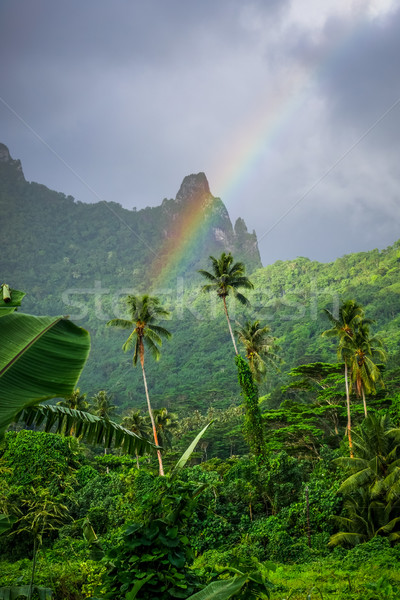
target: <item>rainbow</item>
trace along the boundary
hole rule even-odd
[[[310,98],[312,89],[318,81],[335,63],[338,59],[342,59],[346,52],[349,43],[357,43],[359,34],[363,32],[364,18],[354,26],[347,29],[333,47],[327,47],[324,53],[318,57],[316,64],[308,68],[299,68],[288,75],[288,83],[276,91],[272,98],[269,89],[258,101],[258,107],[247,121],[235,132],[234,139],[230,145],[231,150],[225,157],[224,163],[218,166],[214,184],[222,199],[231,193],[249,173],[266,149],[271,149],[289,128],[293,119],[297,119],[303,106]],[[159,289],[178,269],[184,257],[189,256],[196,243],[204,221],[204,213],[199,203],[189,206],[177,230],[166,240],[158,256],[153,262],[150,272],[153,289]]]

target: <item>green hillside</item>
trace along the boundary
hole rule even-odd
[[[169,273],[159,294],[172,315],[167,327],[173,334],[172,340],[164,343],[160,363],[147,365],[150,390],[155,405],[182,411],[191,406],[205,412],[209,406],[226,407],[238,400],[239,391],[231,345],[221,302],[200,292],[203,281],[196,269],[208,267],[208,255],[230,250],[247,264],[255,289],[249,296],[252,306],[247,310],[232,302],[230,306],[231,319],[241,321],[248,318],[257,318],[270,326],[272,334],[279,339],[283,361],[280,372],[271,371],[262,392],[273,391],[277,403],[280,399],[279,387],[287,381],[287,372],[297,365],[311,362],[335,360],[334,344],[319,335],[328,325],[321,309],[335,310],[340,300],[353,297],[365,305],[367,315],[376,320],[375,330],[384,338],[390,353],[389,370],[397,363],[399,333],[400,243],[381,251],[376,250],[345,256],[328,265],[300,258],[256,269],[260,264],[255,235],[247,232],[244,222],[240,218],[233,229],[222,201],[212,197],[204,174],[186,177],[175,200],[164,200],[161,206],[135,211],[126,210],[116,203],[83,204],[38,184],[25,181],[19,161],[11,159],[3,147],[3,158],[0,162],[0,234],[3,241],[0,262],[1,278],[16,288],[28,291],[23,310],[37,314],[69,314],[73,320],[90,331],[92,339],[92,353],[79,385],[91,395],[102,388],[110,391],[120,406],[143,406],[143,393],[140,373],[132,368],[131,357],[120,350],[126,333],[106,328],[105,323],[113,317],[123,315],[123,298],[130,291],[144,292],[153,286],[150,280],[155,249],[168,252],[174,239],[172,235],[185,225],[183,213],[191,203],[205,202],[203,227],[197,241]],[[169,235],[172,241],[164,245]]]

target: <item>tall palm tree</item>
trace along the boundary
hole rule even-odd
[[[339,307],[338,315],[336,316],[328,310],[324,309],[325,312],[332,324],[331,328],[323,332],[322,335],[330,337],[334,336],[338,337],[339,341],[337,352],[338,358],[344,361],[345,369],[345,381],[347,409],[347,429],[350,453],[350,458],[354,456],[352,444],[351,427],[350,398],[348,371],[348,365],[351,354],[351,345],[356,326],[364,317],[364,308],[354,300],[348,300]]]
[[[365,394],[375,393],[377,383],[384,385],[379,367],[374,363],[373,358],[377,357],[382,360],[386,360],[386,354],[382,347],[382,340],[376,336],[370,337],[369,325],[362,321],[358,324],[350,344],[349,361],[349,368],[351,373],[350,390],[354,387],[358,397],[362,397],[365,417],[367,417],[367,408]]]
[[[276,352],[278,349],[276,342],[276,338],[270,335],[270,330],[269,326],[260,327],[260,320],[253,321],[246,321],[244,325],[237,323],[238,328],[235,332],[238,336],[239,340],[244,346],[250,369],[255,380],[259,383],[264,379],[266,372],[266,368],[268,363],[276,367],[280,359]]]
[[[245,267],[243,263],[239,262],[235,262],[231,253],[222,253],[219,259],[212,256],[209,257],[212,264],[212,272],[201,270],[198,272],[211,282],[201,288],[205,292],[215,291],[223,301],[225,313],[232,341],[237,356],[238,352],[229,318],[227,307],[226,298],[232,293],[235,298],[243,305],[248,305],[249,301],[240,293],[237,290],[241,288],[248,289],[253,289],[253,285],[245,275]]]
[[[148,421],[145,417],[143,417],[140,410],[132,410],[122,418],[121,426],[130,431],[143,438],[147,439],[150,432],[150,429]],[[139,470],[139,457],[136,451],[136,457],[137,467]]]
[[[133,361],[135,367],[139,358],[141,366],[149,415],[151,422],[155,444],[159,446],[155,422],[149,396],[147,382],[144,365],[145,353],[145,349],[149,350],[155,359],[158,360],[160,356],[160,347],[162,344],[162,338],[169,338],[171,335],[169,331],[163,327],[156,324],[159,319],[169,317],[169,312],[162,307],[158,298],[147,295],[140,297],[130,295],[126,298],[126,302],[130,319],[114,319],[108,322],[107,325],[132,330],[122,347],[125,352],[134,348]],[[160,476],[164,474],[161,452],[158,448],[157,453],[159,464],[159,468]]]

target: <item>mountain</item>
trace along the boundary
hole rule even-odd
[[[231,302],[230,315],[233,322],[256,319],[270,326],[272,335],[278,338],[284,362],[279,372],[271,371],[261,393],[271,392],[271,401],[276,406],[284,398],[279,387],[287,382],[290,369],[300,364],[319,361],[336,362],[335,342],[319,335],[329,325],[322,309],[336,310],[341,300],[354,298],[365,305],[367,316],[376,320],[373,330],[385,339],[389,354],[386,377],[397,381],[396,369],[400,359],[400,241],[387,249],[351,254],[325,265],[302,257],[261,268],[255,233],[248,233],[244,221],[240,218],[233,227],[223,202],[211,194],[204,173],[185,177],[175,199],[164,199],[160,206],[139,210],[126,210],[116,203],[85,204],[36,183],[27,183],[20,162],[11,158],[6,147],[0,144],[0,281],[27,292],[22,309],[35,314],[69,314],[74,321],[91,331],[92,352],[80,382],[81,390],[93,394],[102,388],[108,390],[122,407],[143,407],[143,386],[139,369],[132,369],[132,357],[120,349],[128,333],[104,326],[109,319],[124,316],[123,298],[129,293],[151,291],[162,297],[163,304],[171,311],[171,320],[164,324],[174,335],[163,344],[160,363],[148,361],[147,370],[150,391],[155,408],[165,406],[185,414],[195,408],[205,411],[209,406],[226,407],[240,402],[233,352],[221,301],[201,293],[202,279],[196,269],[209,267],[208,256],[231,250],[236,258],[244,260],[255,286],[249,310]]]
[[[39,299],[54,293],[54,286],[89,288],[98,279],[104,287],[146,289],[154,286],[154,278],[166,285],[175,285],[176,276],[189,277],[203,265],[208,256],[230,251],[239,259],[243,256],[249,269],[259,268],[261,264],[255,232],[249,234],[243,220],[239,219],[233,227],[223,201],[212,196],[204,173],[185,177],[175,199],[164,199],[160,206],[129,210],[114,202],[82,203],[37,183],[25,181],[20,161],[12,159],[6,146],[0,143],[0,205],[1,215],[0,234],[7,239],[0,257],[0,267],[3,278],[19,281],[21,286]]]

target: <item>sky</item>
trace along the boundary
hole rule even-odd
[[[213,195],[222,198],[233,221],[243,216],[249,229],[257,232],[263,265],[300,256],[326,262],[348,253],[384,248],[400,238],[400,34],[400,2],[389,0],[112,0],[67,0],[1,0],[0,11],[0,142],[7,145],[13,158],[21,159],[25,177],[84,202],[115,201],[128,208],[160,205],[164,198],[174,198],[186,174],[205,172]]]

